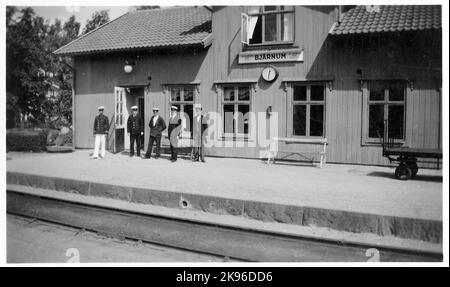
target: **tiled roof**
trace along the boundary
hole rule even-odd
[[[112,21],[78,38],[55,51],[55,54],[64,55],[84,54],[101,52],[160,47],[178,46],[201,45],[203,40],[211,34],[211,12],[207,9],[203,7],[185,7],[177,7],[137,11],[127,13]]]
[[[441,6],[435,5],[381,5],[375,8],[370,12],[371,8],[364,6],[358,6],[348,11],[344,16],[341,22],[334,26],[330,33],[334,35],[371,33],[380,32],[392,32],[418,30],[437,29],[441,29]]]

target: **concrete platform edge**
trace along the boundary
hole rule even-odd
[[[433,243],[442,243],[442,221],[380,215],[310,207],[276,204],[257,201],[248,201],[236,199],[157,190],[114,185],[54,177],[43,176],[14,172],[7,172],[7,186],[16,185],[37,188],[45,190],[63,192],[93,197],[119,200],[131,203],[156,206],[177,209],[198,211],[218,215],[225,215],[265,222],[271,222],[305,227],[314,226],[354,233],[363,233],[417,240]]]

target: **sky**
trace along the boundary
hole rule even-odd
[[[96,11],[105,9],[110,11],[109,12],[110,21],[128,12],[132,6],[28,6],[33,8],[37,15],[41,16],[45,19],[49,19],[51,23],[54,23],[55,19],[60,19],[62,23],[66,22],[70,17],[70,16],[75,15],[77,21],[81,23],[80,31],[83,29],[85,24],[88,19],[91,19],[92,14]],[[18,6],[19,10],[25,7],[23,6]]]

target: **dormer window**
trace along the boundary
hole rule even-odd
[[[248,14],[242,13],[241,24],[241,42],[248,45],[275,44],[279,44],[292,43],[294,39],[294,6],[248,6]]]

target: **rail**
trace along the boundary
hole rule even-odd
[[[258,262],[309,262],[338,261],[363,262],[373,258],[374,247],[356,243],[348,243],[336,240],[321,239],[291,235],[283,235],[240,228],[226,227],[194,221],[184,220],[127,212],[119,210],[87,205],[26,194],[7,190],[7,213],[32,218],[39,220],[73,227],[115,237],[146,242],[238,260]],[[442,253],[438,253],[379,246],[375,248],[380,261],[410,262],[415,261],[442,261]]]

